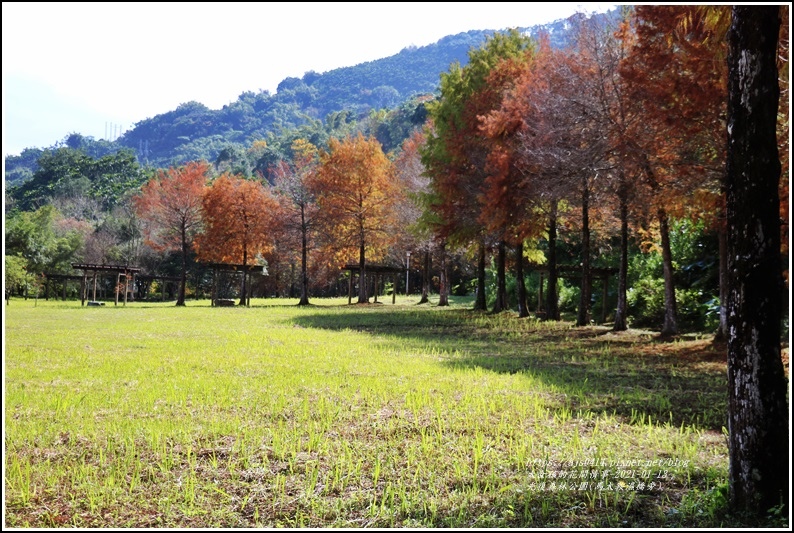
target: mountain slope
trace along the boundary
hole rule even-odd
[[[441,73],[447,71],[452,63],[466,64],[469,50],[480,46],[494,30],[473,30],[468,32],[448,36],[431,45],[405,48],[399,53],[386,58],[320,73],[309,71],[300,78],[290,76],[280,83],[275,94],[244,92],[236,101],[215,111],[198,102],[185,102],[172,111],[139,121],[134,127],[114,142],[100,141],[74,133],[51,148],[66,146],[79,147],[95,157],[122,148],[135,150],[141,164],[162,167],[198,159],[213,161],[225,150],[249,146],[254,140],[267,138],[284,130],[323,121],[334,112],[351,111],[356,118],[363,118],[372,110],[395,108],[415,95],[435,93]],[[35,161],[41,153],[41,149],[29,148],[19,155],[6,158],[5,180],[8,184],[27,180],[36,169]],[[554,46],[565,47],[570,26],[581,13],[566,19],[518,30],[536,36],[541,32],[548,32]],[[593,17],[615,16],[614,11]]]

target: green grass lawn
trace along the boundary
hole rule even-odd
[[[211,308],[208,301],[190,301],[184,309],[169,303],[129,303],[125,306],[81,307],[79,302],[13,300],[5,309],[5,527],[521,527],[650,527],[763,525],[724,513],[728,461],[725,430],[727,407],[725,351],[706,337],[691,336],[664,343],[651,332],[611,333],[607,327],[573,328],[570,322],[548,323],[469,311],[469,301],[456,301],[448,308],[415,305],[415,298],[385,304],[347,305],[347,299],[322,301],[301,309],[291,300],[254,300],[250,308]]]

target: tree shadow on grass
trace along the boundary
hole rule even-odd
[[[350,309],[340,313],[311,313],[290,319],[300,326],[336,330],[353,330],[373,335],[373,342],[392,342],[395,336],[406,347],[422,351],[431,349],[448,355],[441,363],[452,369],[480,368],[499,373],[523,374],[539,379],[553,390],[560,408],[570,409],[571,413],[586,412],[618,416],[628,423],[668,423],[676,427],[687,426],[720,432],[726,423],[727,403],[727,386],[725,353],[707,339],[663,339],[643,331],[612,333],[604,327],[575,328],[569,323],[548,323],[456,309],[434,310],[376,308]]]

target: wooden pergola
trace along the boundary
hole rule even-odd
[[[62,300],[66,300],[67,285],[69,281],[82,281],[84,276],[45,273],[45,300],[49,300],[50,283],[51,281],[56,282],[62,282]]]
[[[91,302],[96,302],[97,278],[100,273],[107,274],[116,273],[115,296],[115,305],[118,305],[119,299],[119,290],[121,283],[121,277],[124,276],[124,305],[126,305],[129,289],[129,282],[132,277],[134,287],[134,278],[142,269],[125,265],[105,265],[72,263],[71,265],[74,269],[83,271],[81,285],[81,305],[85,305],[88,289],[87,285],[88,273],[92,272],[93,288],[92,299],[88,305],[95,305]]]
[[[213,275],[211,305],[212,307],[233,305],[233,301],[218,298],[217,291],[217,279],[219,274],[223,272],[232,273],[237,273],[247,277],[246,281],[247,295],[241,295],[241,299],[245,298],[246,306],[250,306],[250,301],[252,288],[250,280],[250,276],[256,273],[265,274],[263,265],[250,265],[219,263],[205,263],[207,267],[213,270]]]
[[[181,281],[181,277],[177,276],[151,275],[143,275],[139,274],[135,276],[135,281],[148,282],[157,281],[161,282],[161,300],[165,302],[166,286],[167,283],[179,284]],[[148,286],[146,293],[148,296]]]
[[[602,281],[602,308],[601,323],[606,322],[607,308],[606,304],[608,295],[608,279],[619,272],[619,268],[607,267],[590,267],[590,278]],[[567,279],[579,279],[582,275],[582,267],[578,265],[558,265],[557,270],[559,277]],[[530,265],[530,269],[539,273],[540,279],[538,287],[538,300],[537,313],[543,312],[543,286],[544,276],[548,278],[549,269]]]
[[[378,303],[379,282],[380,276],[391,274],[393,278],[392,304],[396,304],[396,291],[398,279],[398,275],[404,272],[406,268],[371,264],[365,265],[365,274],[372,274],[374,278],[374,303]],[[352,304],[353,288],[353,273],[360,273],[360,265],[356,264],[347,264],[341,270],[350,272],[349,281],[348,304]],[[359,279],[359,284],[363,281]]]

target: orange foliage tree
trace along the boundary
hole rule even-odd
[[[630,55],[623,63],[621,74],[626,81],[630,96],[641,108],[642,120],[635,121],[627,133],[627,148],[641,172],[640,189],[644,191],[645,200],[658,220],[665,286],[665,315],[662,334],[674,334],[678,331],[672,256],[670,245],[669,222],[671,217],[709,217],[724,237],[724,194],[721,186],[725,173],[725,127],[727,92],[724,40],[713,38],[711,25],[705,23],[705,12],[698,6],[657,6],[643,5],[637,7],[635,21],[636,40]]]
[[[422,273],[421,295],[419,304],[429,303],[429,298],[431,275],[430,271],[431,257],[434,247],[434,239],[431,229],[424,219],[423,200],[427,195],[429,187],[429,179],[426,175],[424,166],[421,160],[420,149],[426,141],[426,137],[423,131],[416,129],[410,137],[403,142],[400,152],[395,160],[396,175],[401,187],[406,193],[405,200],[397,211],[400,227],[407,228],[405,232],[401,233],[406,251],[415,250],[419,251],[423,257],[420,261]],[[410,270],[411,266],[409,259],[406,267]]]
[[[495,142],[490,158],[494,171],[486,182],[489,188],[484,196],[486,209],[482,217],[507,225],[517,235],[519,242],[529,238],[540,238],[548,218],[549,298],[546,307],[548,318],[559,318],[556,300],[556,244],[557,206],[563,200],[578,207],[581,217],[582,245],[582,287],[577,325],[586,325],[590,301],[590,228],[593,197],[602,192],[600,184],[609,173],[608,146],[601,104],[598,98],[600,63],[590,52],[588,38],[597,32],[583,24],[575,34],[578,39],[575,47],[566,51],[552,49],[545,37],[541,39],[540,49],[518,78],[513,88],[505,97],[499,109],[483,118],[483,129]]]
[[[298,139],[292,143],[293,160],[291,164],[281,160],[273,170],[276,197],[281,207],[281,227],[286,241],[292,249],[300,247],[301,267],[301,293],[298,305],[309,305],[309,273],[308,258],[315,231],[317,208],[314,196],[309,187],[310,176],[317,170],[319,153],[316,147],[304,139]]]
[[[617,330],[626,330],[629,219],[630,207],[635,198],[633,174],[624,146],[626,129],[637,119],[636,105],[626,96],[625,85],[620,76],[620,66],[627,54],[632,41],[625,39],[630,11],[624,9],[617,25],[610,21],[593,18],[579,20],[574,34],[573,45],[569,51],[556,54],[560,58],[552,63],[551,82],[556,105],[546,105],[547,121],[559,132],[551,137],[561,139],[556,150],[551,150],[558,162],[554,167],[563,170],[562,183],[579,182],[570,188],[578,192],[578,209],[581,213],[582,253],[582,280],[577,325],[589,324],[591,285],[592,239],[613,235],[619,220],[620,252],[618,275],[618,299],[613,328]],[[563,154],[558,148],[566,148]]]
[[[427,129],[427,140],[422,149],[422,161],[431,179],[426,208],[433,213],[433,224],[442,243],[449,241],[452,245],[467,246],[476,243],[479,248],[478,273],[476,309],[485,309],[485,242],[488,237],[496,241],[499,249],[497,271],[497,292],[493,311],[498,312],[507,309],[504,256],[505,234],[503,227],[489,234],[481,219],[483,186],[488,174],[487,161],[492,142],[480,129],[480,118],[498,107],[505,92],[515,79],[515,74],[534,51],[534,41],[512,29],[509,33],[496,33],[480,48],[469,52],[469,64],[463,67],[455,63],[448,73],[441,75],[441,98],[429,106],[430,125]]]
[[[568,187],[562,186],[564,182],[555,147],[563,144],[558,140],[559,113],[553,99],[559,94],[555,91],[557,52],[551,48],[548,37],[541,35],[538,51],[517,77],[513,87],[506,93],[500,106],[481,118],[481,131],[493,141],[490,160],[492,174],[486,181],[486,191],[481,198],[483,206],[482,218],[493,227],[502,226],[510,228],[524,239],[540,231],[544,212],[548,218],[548,258],[549,278],[546,311],[547,318],[559,320],[557,288],[556,247],[557,205]]]
[[[480,201],[481,207],[480,221],[493,231],[500,227],[506,239],[516,246],[516,263],[519,298],[519,316],[529,316],[522,280],[523,276],[522,260],[524,240],[538,238],[547,230],[549,248],[548,252],[549,280],[547,316],[552,319],[560,319],[557,305],[556,232],[557,206],[561,198],[572,189],[565,164],[573,162],[571,148],[565,138],[571,125],[563,118],[567,109],[561,105],[564,91],[558,90],[561,84],[572,95],[565,72],[560,69],[563,54],[552,49],[546,36],[541,36],[538,50],[517,75],[512,87],[505,95],[499,107],[481,118],[481,131],[492,141],[488,161],[489,175],[485,181]]]
[[[515,135],[522,121],[513,113],[504,111],[509,95],[498,109],[485,116],[481,116],[481,129],[491,141],[486,166],[488,173],[479,196],[480,208],[479,221],[490,231],[500,236],[498,264],[500,279],[504,276],[501,269],[503,264],[504,242],[515,247],[516,279],[519,317],[529,317],[523,267],[523,257],[524,241],[538,236],[543,230],[542,221],[535,215],[536,193],[533,189],[533,182],[522,167],[520,153],[517,149]],[[506,61],[499,64],[489,76],[489,80],[507,75],[512,79],[521,79],[512,62]],[[525,70],[530,72],[535,61],[530,61]],[[515,87],[508,94],[513,94]],[[496,310],[501,308],[498,303]]]
[[[354,253],[358,253],[359,277],[359,288],[358,303],[368,303],[368,296],[366,290],[366,257],[375,258],[383,257],[393,234],[394,213],[392,207],[402,194],[394,177],[393,165],[383,152],[377,140],[359,135],[341,140],[331,139],[329,149],[320,155],[320,167],[309,178],[309,187],[316,199],[325,245],[333,261],[348,261]]]
[[[146,240],[153,248],[161,250],[179,250],[181,254],[181,277],[178,297],[176,306],[185,306],[187,258],[189,248],[195,235],[199,231],[202,220],[201,211],[202,199],[206,188],[207,174],[210,166],[205,162],[192,162],[180,168],[172,167],[167,170],[160,170],[155,178],[143,185],[141,194],[135,198],[134,203],[136,212],[143,222]]]
[[[222,174],[206,191],[202,200],[202,211],[204,223],[204,232],[196,237],[194,244],[199,260],[218,263],[237,264],[245,266],[256,265],[263,255],[272,249],[272,229],[277,216],[278,203],[261,182],[248,180],[229,174]],[[243,274],[240,305],[245,305],[247,290],[246,282],[247,274]]]

